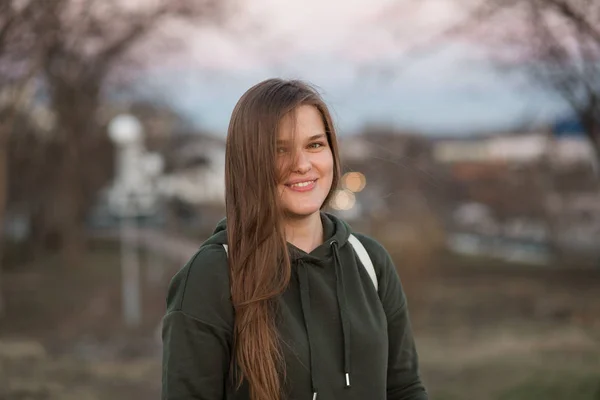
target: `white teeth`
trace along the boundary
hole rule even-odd
[[[290,185],[292,187],[304,187],[308,186],[314,182],[315,181],[308,181],[304,182],[301,182]]]

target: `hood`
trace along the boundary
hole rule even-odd
[[[220,245],[227,244],[227,227],[226,218],[222,218],[217,224],[212,234],[203,244],[216,244]]]
[[[337,243],[337,247],[340,249],[346,245],[351,232],[351,228],[347,223],[335,216],[325,212],[321,212],[320,214],[323,225],[325,241],[311,252],[307,253],[293,245],[288,243],[291,259],[294,264],[301,260],[312,264],[321,265],[325,264],[330,261],[333,256],[332,243]],[[211,236],[204,244],[218,244],[220,245],[227,244],[227,221],[224,217],[217,224]]]

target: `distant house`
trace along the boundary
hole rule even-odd
[[[454,139],[440,140],[435,142],[433,148],[433,157],[435,161],[442,163],[471,162],[480,162],[489,161],[490,157],[487,141],[482,138],[468,138],[462,139],[458,139]]]
[[[168,199],[175,199],[194,206],[203,205],[223,205],[225,200],[225,184],[224,180],[225,160],[225,141],[217,137],[202,135],[190,135],[181,139],[171,155],[170,168],[158,182],[159,192]]]
[[[538,132],[498,135],[481,137],[457,138],[436,141],[434,145],[434,159],[441,163],[453,163],[510,164],[529,164],[544,161],[550,162],[555,168],[566,169],[578,166],[589,166],[598,169],[594,150],[588,139],[583,134],[568,133],[563,130],[570,128],[566,125],[560,133],[552,132]]]
[[[539,161],[547,152],[549,142],[548,135],[542,131],[516,134],[499,134],[491,136],[460,138],[436,141],[433,152],[435,160],[442,163],[479,162],[488,163],[527,163]]]
[[[224,169],[225,163],[225,144],[223,139],[199,134],[176,135],[171,141],[171,145],[167,152],[163,155],[165,167],[163,171],[152,180],[152,195],[157,197],[158,208],[145,216],[148,224],[163,223],[167,215],[177,216],[180,220],[197,227],[199,220],[209,220],[206,215],[211,213],[211,209],[223,209],[225,201]],[[99,228],[113,226],[115,211],[111,206],[109,199],[111,191],[109,186],[99,194],[98,201],[89,218],[91,227]]]
[[[555,122],[551,128],[553,136],[555,139],[551,151],[551,155],[554,162],[558,167],[565,167],[579,163],[590,165],[598,172],[598,161],[594,150],[582,126],[576,118],[563,118]]]
[[[565,167],[579,163],[583,163],[593,165],[596,163],[594,151],[587,138],[565,136],[567,137],[561,137],[556,140],[551,148],[551,157],[554,162],[554,164],[560,167]]]
[[[549,143],[548,134],[541,132],[528,133],[516,135],[503,135],[490,138],[487,142],[489,155],[490,159],[510,163],[523,163],[538,162],[544,157],[548,150]]]
[[[556,199],[557,213],[560,219],[561,224],[561,228],[558,233],[558,238],[561,244],[565,247],[575,250],[581,254],[589,252],[599,254],[600,250],[600,195],[595,192],[588,192],[572,193],[561,198]]]

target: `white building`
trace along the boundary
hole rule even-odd
[[[550,140],[546,134],[542,133],[529,133],[524,135],[498,136],[490,138],[487,142],[487,149],[490,159],[507,162],[524,163],[533,162],[541,160],[547,152]]]
[[[225,143],[221,140],[209,138],[198,138],[198,140],[186,144],[178,153],[178,167],[172,172],[161,178],[159,182],[159,191],[168,198],[175,198],[192,205],[217,205],[224,204],[225,198],[225,180],[224,176],[225,166]]]
[[[594,149],[587,138],[579,137],[567,137],[558,138],[551,147],[551,156],[554,163],[559,167],[563,167],[579,163],[587,163],[585,164],[595,165],[596,161]]]
[[[595,166],[597,162],[593,147],[586,138],[572,136],[554,137],[541,131],[516,135],[498,135],[490,137],[441,140],[434,144],[434,159],[442,163],[465,162],[488,162],[527,163],[538,162],[545,158],[558,168],[564,168],[579,164]]]
[[[537,161],[547,154],[549,139],[545,133],[537,132],[518,135],[499,135],[490,137],[447,140],[441,140],[434,144],[434,157],[437,161],[446,163],[450,162],[502,162],[525,163]]]

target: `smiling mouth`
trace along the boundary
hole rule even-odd
[[[316,178],[315,180],[312,180],[294,183],[295,184],[287,184],[285,185],[291,188],[305,188],[311,185],[316,182]]]

